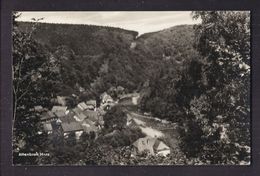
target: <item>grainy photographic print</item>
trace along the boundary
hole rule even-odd
[[[13,51],[13,165],[46,165],[50,166],[61,165],[71,166],[106,165],[250,165],[251,158],[250,131],[250,11],[105,11],[58,11],[22,11],[13,13]]]

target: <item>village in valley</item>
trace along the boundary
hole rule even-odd
[[[13,79],[13,164],[18,165],[145,165],[202,165],[208,164],[249,165],[251,160],[250,73],[250,13],[245,11],[189,11],[185,12],[130,12],[95,12],[58,12],[54,14],[35,12],[31,14],[26,12],[13,12],[13,49],[12,53],[13,59],[12,71]],[[192,22],[165,27],[166,21],[162,23],[164,27],[151,31],[144,31],[145,18],[156,19],[153,25],[158,26],[162,15],[176,19],[182,16]],[[112,24],[121,19],[123,24],[127,24],[127,18],[135,17],[132,22],[140,20],[141,31],[112,25],[101,25],[107,20],[102,18],[110,15]],[[75,18],[78,14],[77,20],[84,16],[83,24],[60,23],[66,21],[68,16]],[[44,16],[52,18],[59,16],[62,20],[55,23],[44,22]],[[93,24],[84,18],[103,19],[100,24]],[[45,155],[26,157],[26,154],[41,153]],[[22,21],[23,15],[31,19]]]
[[[140,94],[138,93],[121,94],[118,99],[113,99],[106,91],[100,95],[100,101],[99,106],[96,99],[88,99],[79,103],[73,108],[68,108],[67,103],[67,97],[63,96],[58,96],[52,100],[55,105],[50,109],[45,108],[40,105],[34,106],[34,111],[39,115],[41,123],[43,127],[43,131],[39,131],[38,133],[46,132],[50,136],[60,134],[65,140],[72,134],[78,142],[83,133],[91,135],[96,139],[98,139],[104,125],[104,121],[103,117],[113,106],[123,106],[127,114],[127,121],[125,125],[130,128],[139,128],[146,135],[138,139],[129,146],[132,152],[131,155],[133,157],[144,152],[149,155],[155,156],[158,155],[165,157],[169,155],[171,151],[170,147],[164,143],[161,139],[165,137],[162,131],[147,126],[145,121],[154,121],[158,127],[158,122],[162,124],[164,127],[171,122],[157,118],[151,117],[149,113],[142,114],[135,112],[131,112],[131,110],[127,110],[127,107],[137,107],[139,102]],[[117,129],[103,136],[108,137],[119,132]],[[176,142],[173,146],[177,148]],[[77,98],[75,94],[71,96]],[[116,125],[112,127],[116,127]]]

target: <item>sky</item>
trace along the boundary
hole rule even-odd
[[[88,24],[104,26],[119,27],[125,29],[137,31],[140,35],[144,33],[157,31],[174,26],[184,24],[193,24],[198,23],[201,21],[192,19],[190,11],[156,11],[122,11],[90,11],[86,12],[78,11],[66,11],[53,12],[49,11],[47,12],[39,11],[35,12],[31,11],[27,11],[25,12],[21,12],[21,16],[16,20],[21,21],[31,21],[32,18],[38,19],[41,18],[45,18],[40,22],[53,23],[80,24]]]

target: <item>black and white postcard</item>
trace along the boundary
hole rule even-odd
[[[251,123],[250,106],[251,48],[250,11],[12,11],[12,74],[13,116],[12,143],[13,165],[18,166],[30,165],[39,166],[59,166],[124,165],[130,166],[143,165],[247,165],[251,165]]]

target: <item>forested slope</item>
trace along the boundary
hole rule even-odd
[[[33,34],[33,38],[43,45],[52,53],[53,59],[59,63],[57,70],[60,71],[60,81],[61,94],[67,95],[73,93],[78,90],[75,85],[83,87],[93,96],[105,91],[113,86],[123,86],[129,92],[142,88],[143,83],[153,77],[164,62],[171,65],[176,66],[191,58],[195,52],[192,45],[194,37],[193,27],[188,25],[178,26],[167,29],[157,32],[145,34],[137,38],[138,33],[134,31],[130,31],[118,28],[87,25],[57,24],[38,23]],[[19,22],[19,29],[26,32],[30,31],[34,23],[24,22]],[[136,47],[131,47],[132,42],[136,44]]]

